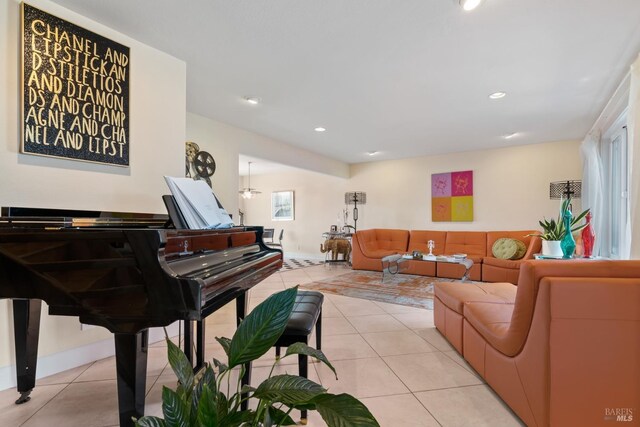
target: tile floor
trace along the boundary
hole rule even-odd
[[[323,310],[323,350],[338,372],[339,380],[323,364],[313,363],[309,370],[309,377],[334,393],[347,392],[361,399],[370,409],[382,426],[394,427],[405,426],[518,426],[523,424],[458,355],[433,326],[433,311],[326,294]],[[0,392],[0,426],[22,426],[109,427],[118,425],[115,364],[112,357],[38,380],[30,402],[23,405],[13,405],[18,393],[13,389]],[[250,292],[250,306],[254,307],[272,293],[294,285],[344,273],[346,267],[335,265],[311,267],[274,274]],[[161,392],[163,384],[174,389],[177,382],[166,361],[166,346],[160,342],[152,345],[149,351],[146,408],[146,414],[161,415]],[[235,326],[235,308],[231,303],[209,317],[207,321],[207,358],[223,358],[224,354],[214,336],[232,336]],[[266,377],[274,360],[274,352],[270,352],[254,363],[253,378],[256,384]],[[297,374],[297,358],[291,357],[282,361],[274,372]],[[313,427],[325,425],[318,413],[310,412],[308,426]]]

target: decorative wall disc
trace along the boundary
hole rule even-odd
[[[198,175],[202,177],[210,177],[215,173],[216,167],[215,161],[212,156],[212,155],[207,152],[201,151],[197,153],[194,162],[194,166]]]

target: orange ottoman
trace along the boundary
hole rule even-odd
[[[434,321],[436,327],[461,354],[463,353],[463,308],[465,303],[472,302],[514,303],[517,290],[517,287],[509,283],[469,283],[436,281],[435,286],[434,311]]]

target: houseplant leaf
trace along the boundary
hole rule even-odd
[[[213,358],[213,362],[215,367],[219,369],[219,373],[221,373],[224,371],[228,370],[228,366],[221,361],[215,358]]]
[[[270,417],[274,424],[281,426],[296,425],[297,423],[285,412],[277,408],[270,406],[268,410]]]
[[[245,423],[250,423],[254,418],[256,414],[255,411],[248,410],[231,413],[220,420],[220,426],[229,427],[237,427]]]
[[[135,425],[138,427],[166,427],[166,424],[164,420],[158,417],[152,416],[144,416],[136,421]]]
[[[193,386],[194,381],[193,368],[183,351],[169,339],[167,339],[168,353],[168,359],[173,371],[185,390],[189,393]]]
[[[285,357],[295,354],[301,354],[309,356],[314,358],[322,362],[330,368],[334,373],[336,380],[338,379],[337,374],[335,369],[326,357],[322,351],[313,348],[303,343],[299,342],[295,343],[288,347],[286,352]]]
[[[192,402],[192,408],[191,410],[192,414],[197,413],[198,408],[204,386],[207,385],[210,391],[216,391],[216,387],[215,376],[214,372],[210,365],[207,364],[203,374],[196,384],[193,390],[191,398]]]
[[[242,322],[232,338],[229,351],[229,368],[231,369],[241,364],[257,359],[268,351],[275,343],[284,331],[294,305],[297,292],[297,286],[273,295],[257,306]]]
[[[285,374],[279,375],[269,378],[261,383],[256,390],[253,397],[272,402],[281,402],[288,406],[293,406],[307,402],[317,395],[326,391],[323,387],[314,382],[302,377]]]
[[[218,341],[221,345],[227,356],[228,358],[231,342],[232,341],[228,338],[224,337],[215,337],[216,341]]]
[[[162,398],[162,408],[165,422],[167,427],[189,427],[189,408],[185,402],[180,399],[177,393],[164,386],[163,385]]]
[[[345,394],[336,395],[330,394],[323,394],[313,399],[317,410],[329,427],[379,427],[378,423],[365,405],[351,395]]]
[[[207,384],[204,384],[202,388],[202,393],[197,410],[197,422],[200,427],[213,427],[218,425],[218,421],[217,406],[214,397],[214,393]]]

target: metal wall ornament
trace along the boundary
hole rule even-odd
[[[197,143],[191,141],[187,141],[185,146],[186,150],[186,169],[185,176],[192,178],[195,180],[204,180],[210,187],[212,186],[210,177],[216,172],[216,164],[212,155],[205,151],[201,151]]]

